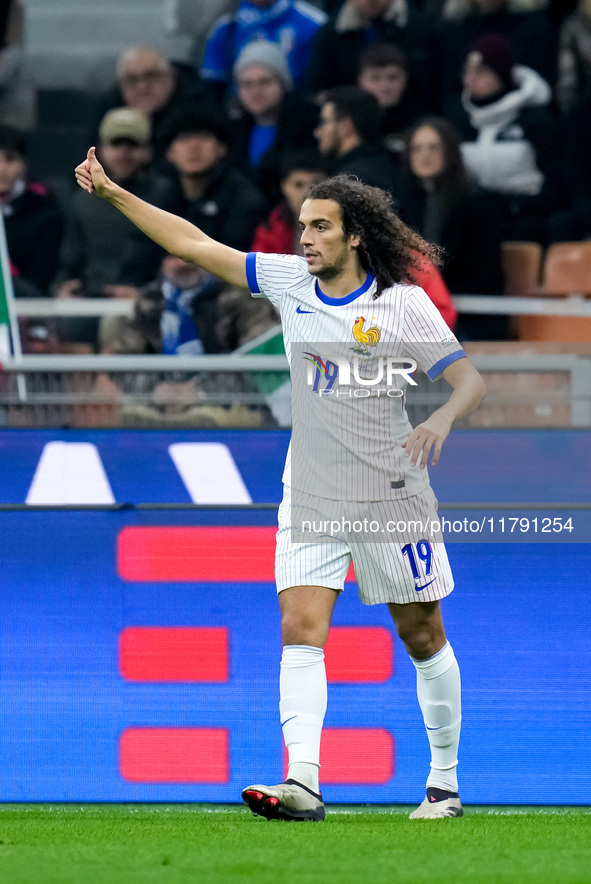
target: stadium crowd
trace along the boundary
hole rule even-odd
[[[470,315],[456,317],[450,294],[502,294],[501,242],[526,239],[542,245],[591,238],[591,0],[323,0],[237,0],[206,34],[195,34],[195,57],[176,61],[150,46],[129,46],[119,57],[110,92],[85,96],[93,116],[87,135],[111,177],[133,193],[191,221],[219,241],[241,250],[299,252],[298,211],[308,186],[331,174],[346,173],[387,190],[404,221],[445,250],[442,268],[424,267],[420,282],[462,340],[503,340],[512,333],[504,318]],[[109,204],[75,189],[70,166],[59,176],[44,176],[43,164],[28,160],[28,143],[36,128],[26,114],[15,113],[19,91],[14,4],[4,4],[0,27],[0,196],[16,297],[133,297],[133,317],[53,321],[44,346],[59,352],[166,353],[228,353],[278,323],[270,304],[230,291],[216,279],[165,254]]]

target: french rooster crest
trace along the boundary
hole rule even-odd
[[[359,343],[359,347],[353,347],[353,351],[363,356],[367,356],[371,355],[370,347],[375,347],[381,337],[381,330],[375,325],[364,331],[363,326],[366,321],[364,317],[360,316],[356,320],[352,330],[354,338]]]

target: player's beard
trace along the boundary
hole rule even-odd
[[[344,274],[350,255],[348,249],[343,249],[332,264],[323,266],[317,271],[310,271],[318,280],[327,282],[328,281],[332,281]]]

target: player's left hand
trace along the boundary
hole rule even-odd
[[[406,456],[411,458],[411,465],[415,466],[420,459],[420,469],[426,468],[431,449],[433,453],[431,462],[433,466],[438,463],[443,443],[449,434],[453,422],[442,413],[435,412],[423,423],[416,426],[406,441],[402,443]]]

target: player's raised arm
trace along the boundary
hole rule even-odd
[[[133,195],[109,179],[95,154],[95,147],[90,147],[86,158],[75,170],[77,182],[81,188],[110,202],[149,237],[160,245],[169,253],[200,266],[205,270],[238,287],[247,288],[246,253],[236,250],[214,240],[188,221],[154,206]]]

